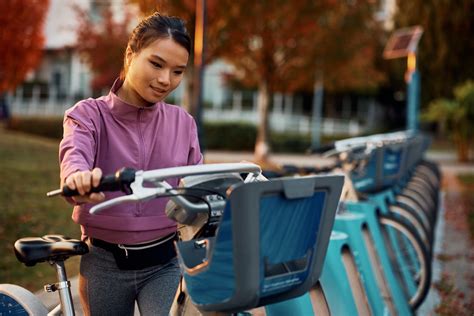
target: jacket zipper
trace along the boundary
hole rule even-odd
[[[139,169],[144,170],[145,170],[145,147],[143,135],[141,125],[141,119],[143,111],[144,111],[143,108],[139,108],[137,115],[137,120],[139,139]],[[141,214],[141,203],[137,203],[137,209],[136,207],[137,216]]]

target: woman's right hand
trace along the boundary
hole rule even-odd
[[[91,171],[78,171],[72,174],[66,179],[64,184],[68,186],[71,189],[75,189],[81,194],[71,198],[77,203],[96,203],[104,200],[105,196],[103,192],[95,193],[88,193],[92,187],[97,187],[99,184],[102,177],[102,170],[99,168],[95,168]]]

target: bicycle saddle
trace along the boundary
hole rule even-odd
[[[38,263],[53,260],[65,260],[70,256],[87,254],[89,250],[87,245],[85,242],[60,235],[46,235],[42,237],[28,237],[17,240],[14,245],[15,254],[18,260],[28,266],[32,266]]]

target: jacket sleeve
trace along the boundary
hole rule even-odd
[[[63,184],[66,178],[74,172],[88,170],[93,170],[96,144],[95,137],[94,124],[86,119],[82,118],[80,111],[74,110],[66,113],[63,123],[63,138],[60,143],[59,150],[60,172],[61,184]]]
[[[190,145],[188,157],[188,165],[193,165],[202,164],[203,162],[203,156],[200,149],[199,141],[196,123],[195,123],[194,119],[191,119],[190,138]]]

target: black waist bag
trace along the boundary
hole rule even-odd
[[[124,270],[138,270],[154,266],[166,264],[172,259],[176,257],[176,252],[174,242],[177,238],[177,234],[173,234],[173,236],[167,236],[163,238],[163,242],[158,241],[154,242],[156,245],[147,247],[147,245],[120,245],[108,243],[104,241],[96,239],[91,240],[92,245],[102,248],[112,253],[119,269]]]

